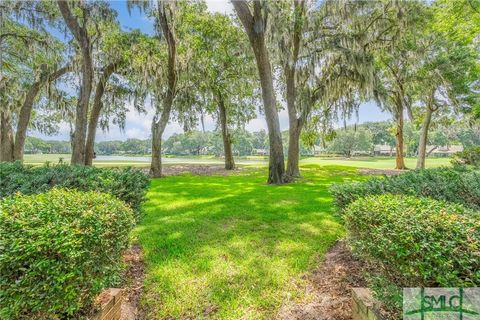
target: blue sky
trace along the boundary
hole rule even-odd
[[[153,115],[153,110],[147,105],[148,114],[137,114],[131,107],[127,117],[126,127],[124,131],[120,131],[118,127],[112,126],[108,132],[103,132],[99,129],[96,137],[97,141],[112,140],[124,140],[130,138],[147,139],[150,135],[151,122]],[[116,10],[118,14],[118,19],[123,29],[127,30],[134,29],[138,29],[148,34],[154,34],[154,22],[137,8],[133,8],[129,14],[125,0],[110,1],[112,8]],[[374,103],[370,102],[360,106],[359,117],[354,116],[346,122],[349,124],[386,120],[392,118],[389,114],[381,111]],[[213,12],[218,12],[228,14],[233,13],[233,8],[230,2],[226,0],[207,0],[208,9]],[[65,123],[60,124],[60,133],[54,136],[45,136],[36,132],[31,132],[30,134],[41,138],[48,139],[69,140],[69,126]],[[260,115],[247,124],[246,128],[250,131],[267,130],[265,119]],[[166,138],[175,133],[183,132],[182,126],[176,122],[170,122],[165,131],[164,137]],[[283,130],[288,129],[288,116],[286,110],[282,110],[279,114],[281,129]],[[215,129],[215,121],[211,118],[205,118],[205,130],[211,130]],[[337,125],[343,126],[343,121]]]

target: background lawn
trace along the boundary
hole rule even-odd
[[[309,157],[301,159],[301,164],[332,165],[338,165],[361,168],[393,169],[395,166],[395,158],[391,157],[358,157],[349,159],[337,157]],[[93,161],[95,166],[105,167],[122,166],[149,167],[151,159],[147,156],[100,156]],[[176,157],[166,157],[162,159],[164,164],[200,164],[223,165],[223,159],[212,157],[214,156],[186,157]],[[41,165],[48,161],[52,163],[58,163],[59,159],[67,163],[70,161],[70,154],[43,154],[25,155],[25,156],[25,164]],[[259,167],[265,166],[269,158],[257,156],[243,157],[235,160],[238,165],[243,165]],[[446,166],[450,165],[450,158],[426,158],[426,167],[433,167]],[[406,158],[405,161],[408,168],[415,168],[416,162],[416,158]]]
[[[327,188],[333,183],[359,178],[353,168],[311,165],[302,167],[303,179],[299,182],[282,186],[266,185],[266,170],[247,171],[231,176],[199,176],[185,175],[152,180],[145,206],[145,217],[133,234],[144,248],[146,265],[146,284],[143,299],[150,311],[147,319],[180,318],[202,318],[207,317],[222,319],[271,319],[276,315],[281,305],[305,297],[305,281],[302,276],[317,266],[328,249],[345,231],[333,215],[332,200]]]

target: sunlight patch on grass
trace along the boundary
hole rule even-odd
[[[305,281],[302,277],[317,265],[331,245],[344,234],[343,228],[333,215],[332,200],[327,188],[333,183],[358,178],[353,168],[331,166],[326,168],[313,165],[303,170],[303,177],[297,182],[283,186],[270,186],[265,183],[266,171],[258,169],[229,176],[198,176],[186,175],[152,180],[145,207],[145,217],[135,231],[135,235],[144,249],[146,265],[145,291],[143,301],[149,310],[148,319],[181,318],[205,318],[206,313],[210,312],[209,317],[217,319],[271,319],[275,316],[282,304],[306,298]]]

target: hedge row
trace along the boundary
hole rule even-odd
[[[472,166],[478,168],[480,167],[480,146],[476,147],[472,147],[468,148],[460,152],[455,153],[452,162],[454,165],[467,166]]]
[[[457,170],[450,168],[434,168],[436,169],[416,170],[407,172],[399,175],[388,177],[380,177],[372,178],[365,182],[360,182],[345,184],[338,184],[331,187],[331,191],[334,197],[334,201],[338,208],[342,210],[346,208],[349,204],[360,198],[370,195],[377,195],[386,193],[410,195],[421,197],[429,197],[434,199],[448,201],[461,204],[473,209],[480,209],[480,171]]]
[[[127,203],[135,212],[137,220],[140,214],[140,208],[148,186],[148,177],[141,171],[130,168],[122,169],[105,169],[93,167],[81,166],[73,166],[61,164],[57,165],[48,165],[40,167],[35,167],[23,165],[19,162],[11,163],[5,162],[0,164],[0,198],[15,194],[16,192],[20,192],[24,194],[35,194],[44,192],[54,187],[58,187],[88,191],[97,191],[111,194]]]
[[[134,214],[131,208],[113,196],[92,191],[84,192],[54,188],[42,194],[30,195],[17,194],[0,200],[0,319],[67,319],[78,318],[90,309],[93,299],[102,289],[118,282],[121,265],[121,253],[128,243],[128,235],[134,224]],[[25,183],[23,175],[8,174],[10,178],[17,177]],[[40,177],[34,174],[30,177]]]
[[[402,304],[402,287],[453,287],[480,286],[480,213],[466,208],[462,205],[424,198],[386,194],[377,196],[368,196],[352,203],[343,213],[353,252],[363,258],[369,265],[370,280],[375,294],[387,309],[399,316]]]

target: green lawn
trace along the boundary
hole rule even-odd
[[[312,164],[324,166],[325,165],[340,165],[352,167],[363,168],[394,169],[396,160],[392,157],[362,157],[349,159],[336,157],[337,158],[327,157],[308,157],[301,160],[301,164],[305,165]],[[143,158],[132,156],[127,160],[117,159],[113,158],[108,160],[94,160],[94,165],[102,167],[119,167],[123,166],[144,167],[149,167],[150,163],[146,159],[147,155]],[[201,164],[222,165],[224,160],[210,156],[201,156],[199,157],[167,157],[163,160],[165,165],[174,164]],[[57,163],[61,159],[68,164],[71,155],[65,154],[36,154],[34,155],[25,155],[25,164],[41,165],[46,162]],[[236,164],[258,167],[265,166],[269,160],[265,157],[253,156],[236,159]],[[451,160],[448,158],[426,158],[426,167],[435,167],[449,165]],[[405,158],[406,163],[409,168],[415,168],[416,158]]]
[[[354,169],[345,167],[309,165],[302,168],[303,179],[299,182],[282,186],[267,186],[265,169],[244,172],[231,176],[199,176],[185,175],[152,180],[145,206],[145,216],[140,225],[135,229],[134,236],[144,248],[146,265],[146,285],[142,300],[150,310],[147,319],[181,318],[190,319],[208,318],[221,319],[272,319],[283,304],[305,298],[305,280],[301,277],[317,266],[330,246],[345,232],[333,214],[332,201],[328,188],[332,183],[358,179]]]
[[[338,165],[361,168],[382,169],[391,169],[395,168],[395,158],[391,157],[361,157],[348,159],[344,158],[309,157],[301,160],[301,164],[333,165]],[[430,168],[450,165],[450,158],[426,158],[426,167]],[[415,169],[417,158],[405,158],[406,166],[411,169]]]

